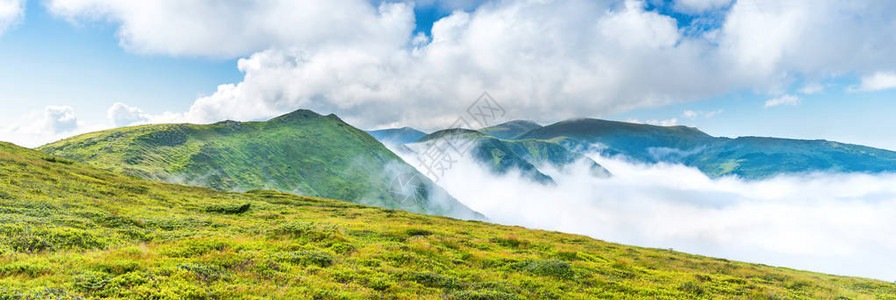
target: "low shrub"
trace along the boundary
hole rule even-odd
[[[524,240],[513,237],[508,237],[506,238],[494,238],[490,239],[491,242],[504,247],[513,248],[525,248],[529,246],[529,242]]]
[[[568,262],[557,260],[529,260],[514,264],[511,268],[523,270],[536,275],[553,277],[559,279],[573,279],[575,276],[575,272],[572,267]]]
[[[219,205],[214,205],[206,207],[204,211],[209,213],[232,214],[241,214],[246,212],[250,209],[251,205],[249,202],[244,204]]]
[[[292,252],[281,253],[277,255],[277,260],[280,261],[305,266],[311,265],[321,267],[328,267],[334,264],[335,259],[328,253],[317,251],[298,251]]]
[[[206,283],[215,281],[223,279],[228,275],[226,269],[220,266],[211,264],[201,263],[185,263],[177,266],[178,269],[186,271],[194,275],[196,279],[202,282]]]

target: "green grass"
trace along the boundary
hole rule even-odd
[[[0,156],[0,299],[65,298],[213,299],[218,298],[437,298],[460,299],[678,298],[813,299],[896,299],[896,284],[859,278],[834,276],[691,255],[668,250],[633,247],[603,242],[582,236],[416,214],[332,200],[266,191],[231,193],[143,180],[62,160],[31,150],[1,143]]]
[[[479,218],[477,214],[457,201],[366,133],[347,124],[334,115],[323,116],[307,110],[300,110],[265,122],[240,122],[228,121],[207,125],[181,124],[158,124],[115,129],[81,135],[49,144],[38,148],[43,152],[100,168],[147,179],[212,188],[224,191],[242,191],[265,189],[311,196],[339,199],[376,206],[464,218]],[[417,199],[405,202],[403,196],[399,199],[389,192],[393,178],[404,173],[416,174],[427,195],[439,195],[442,199]]]

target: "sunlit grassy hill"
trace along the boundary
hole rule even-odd
[[[235,193],[149,181],[121,175],[6,143],[0,143],[0,299],[67,298],[211,299],[218,298],[419,298],[484,299],[657,298],[849,299],[896,299],[896,284],[859,278],[841,277],[691,255],[660,249],[646,249],[603,242],[581,236],[417,214],[338,201],[265,191]]]
[[[97,167],[143,178],[212,188],[225,191],[241,191],[264,189],[314,196],[347,200],[353,202],[425,213],[473,219],[482,217],[463,205],[394,154],[370,135],[344,122],[334,115],[323,116],[308,110],[300,110],[263,122],[242,122],[226,121],[208,125],[182,124],[161,124],[121,128],[85,134],[59,141],[40,147],[41,151]],[[393,180],[404,173],[416,175],[419,195],[408,202],[403,194],[392,193]]]

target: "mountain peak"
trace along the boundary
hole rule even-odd
[[[276,117],[269,121],[285,121],[302,120],[321,117],[321,115],[313,111],[306,109],[298,109],[298,110]]]
[[[645,133],[650,132],[671,135],[698,137],[711,137],[697,128],[680,125],[672,126],[662,126],[638,123],[615,121],[592,118],[576,118],[566,120],[549,125],[525,134],[528,137],[542,136],[546,134],[551,135],[580,136],[590,136],[617,133],[623,133],[627,134],[638,133]]]
[[[481,132],[474,130],[462,128],[453,128],[449,129],[446,129],[434,132],[423,137],[419,139],[419,142],[423,142],[447,136],[458,135],[471,135],[474,137],[480,137],[484,135]]]
[[[503,126],[511,126],[509,125],[518,126],[540,127],[541,127],[541,125],[533,121],[525,120],[514,120],[510,121],[495,125],[487,127],[488,128]]]
[[[366,131],[372,136],[384,144],[389,144],[398,145],[416,142],[418,140],[426,135],[426,133],[410,127],[403,127],[399,128],[394,128]]]
[[[502,139],[513,139],[534,129],[542,128],[542,126],[532,121],[524,120],[514,120],[511,121],[483,128],[479,130],[481,133]]]

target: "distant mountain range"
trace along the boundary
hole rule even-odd
[[[736,176],[747,179],[762,179],[784,174],[819,172],[871,173],[896,172],[896,152],[868,147],[822,140],[804,140],[756,137],[725,138],[711,136],[693,127],[679,126],[661,126],[593,119],[572,119],[544,126],[530,121],[517,120],[477,130],[460,131],[456,130],[439,131],[417,140],[423,142],[450,134],[461,134],[468,138],[477,139],[480,144],[474,151],[474,157],[497,173],[503,173],[516,168],[526,177],[543,183],[550,182],[539,169],[540,162],[549,162],[556,166],[563,166],[583,157],[583,153],[594,151],[604,156],[621,157],[637,163],[674,163],[694,167],[711,177]],[[546,151],[531,151],[539,148]]]
[[[541,140],[512,140],[500,139],[474,130],[460,129],[449,129],[436,132],[419,139],[418,143],[428,143],[443,139],[462,139],[472,142],[469,152],[475,160],[486,166],[493,172],[497,174],[505,174],[513,170],[519,171],[522,177],[544,184],[555,184],[554,179],[544,173],[543,169],[549,167],[562,169],[578,161],[583,160],[589,163],[593,176],[606,177],[611,173],[584,155],[569,150],[558,144]]]
[[[398,145],[412,143],[417,141],[427,134],[423,132],[409,127],[400,128],[366,131],[372,136],[381,142],[388,145]]]
[[[516,120],[480,129],[477,131],[500,139],[513,139],[523,134],[542,127],[542,126],[532,121]]]
[[[347,124],[334,115],[323,116],[308,110],[299,110],[264,122],[245,122],[225,121],[209,125],[175,124],[150,125],[122,128],[86,134],[59,141],[37,148],[46,153],[74,160],[85,164],[142,178],[206,187],[226,191],[242,191],[264,189],[343,200],[389,208],[403,209],[414,212],[449,216],[466,219],[483,219],[481,215],[466,207],[394,154],[368,134]],[[407,182],[416,185],[412,187],[400,187]]]

